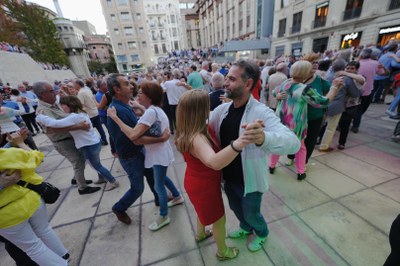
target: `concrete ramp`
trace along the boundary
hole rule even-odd
[[[23,81],[27,81],[31,84],[39,80],[46,80],[50,82],[54,82],[54,80],[62,80],[66,78],[76,78],[76,75],[70,70],[45,70],[39,65],[27,54],[15,53],[0,51],[0,78],[4,84],[8,82],[11,86],[15,88],[17,84]]]

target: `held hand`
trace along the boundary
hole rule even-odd
[[[264,143],[265,139],[264,129],[265,125],[263,121],[258,119],[253,122],[248,124],[241,125],[245,130],[243,134],[243,137],[245,141],[250,143],[254,143],[257,145],[261,145]]]
[[[277,93],[276,99],[279,100],[283,100],[287,98],[287,94],[284,92],[281,92]]]
[[[77,126],[79,127],[76,129],[86,130],[84,131],[89,131],[91,127],[91,126],[90,124],[85,122],[84,120],[83,122],[80,122]]]
[[[339,88],[343,86],[344,82],[344,81],[343,77],[338,77],[340,78],[335,78],[332,83],[332,86]]]
[[[110,118],[114,120],[117,116],[117,113],[115,107],[110,107],[112,108],[107,109],[107,114]]]
[[[334,76],[334,78],[337,78],[344,75],[347,75],[347,72],[345,71],[339,70],[341,71],[337,71]]]
[[[9,171],[0,172],[0,187],[5,188],[12,185],[16,184],[21,178],[20,170],[17,170],[12,173]]]

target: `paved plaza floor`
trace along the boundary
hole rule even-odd
[[[35,141],[47,157],[37,170],[45,179],[63,190],[58,202],[47,206],[51,224],[71,254],[71,265],[121,266],[126,265],[198,266],[203,265],[347,265],[373,266],[382,265],[390,251],[388,236],[390,225],[400,211],[400,144],[392,142],[390,138],[397,121],[390,119],[383,113],[388,106],[373,104],[365,115],[358,135],[350,132],[345,150],[326,153],[315,152],[307,167],[307,178],[301,182],[297,182],[295,168],[284,166],[285,158],[281,157],[280,164],[273,175],[269,177],[270,191],[264,194],[262,210],[269,224],[270,234],[263,250],[252,254],[246,247],[246,239],[226,241],[230,245],[236,246],[241,250],[238,259],[219,263],[215,257],[216,245],[212,238],[198,245],[194,238],[196,215],[183,186],[185,164],[181,155],[175,149],[175,161],[168,170],[168,174],[181,190],[185,198],[185,203],[170,209],[171,224],[160,230],[152,233],[148,227],[158,213],[150,190],[146,187],[144,194],[127,212],[132,218],[132,224],[128,226],[119,222],[111,211],[111,207],[127,190],[129,181],[118,160],[111,156],[109,146],[103,147],[101,153],[102,163],[110,168],[121,184],[120,188],[107,192],[101,191],[93,194],[79,196],[77,189],[69,184],[74,171],[69,162],[55,151],[45,135],[41,134],[35,137]],[[224,197],[227,217],[227,231],[239,226]],[[0,245],[0,266],[7,266],[15,264]],[[87,165],[86,178],[96,180],[97,174]],[[336,134],[334,144],[338,143]]]

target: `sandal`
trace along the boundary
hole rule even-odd
[[[221,254],[217,252],[216,255],[216,256],[219,261],[223,261],[233,259],[237,257],[239,253],[239,249],[235,247],[226,247],[222,254]]]
[[[204,235],[202,236],[196,235],[195,239],[196,243],[198,243],[202,242],[207,239],[213,236],[213,234],[212,230],[206,230]]]

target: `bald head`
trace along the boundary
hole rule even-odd
[[[280,63],[276,66],[276,71],[281,72],[286,74],[287,70],[287,66],[286,63],[282,63],[284,62]]]

